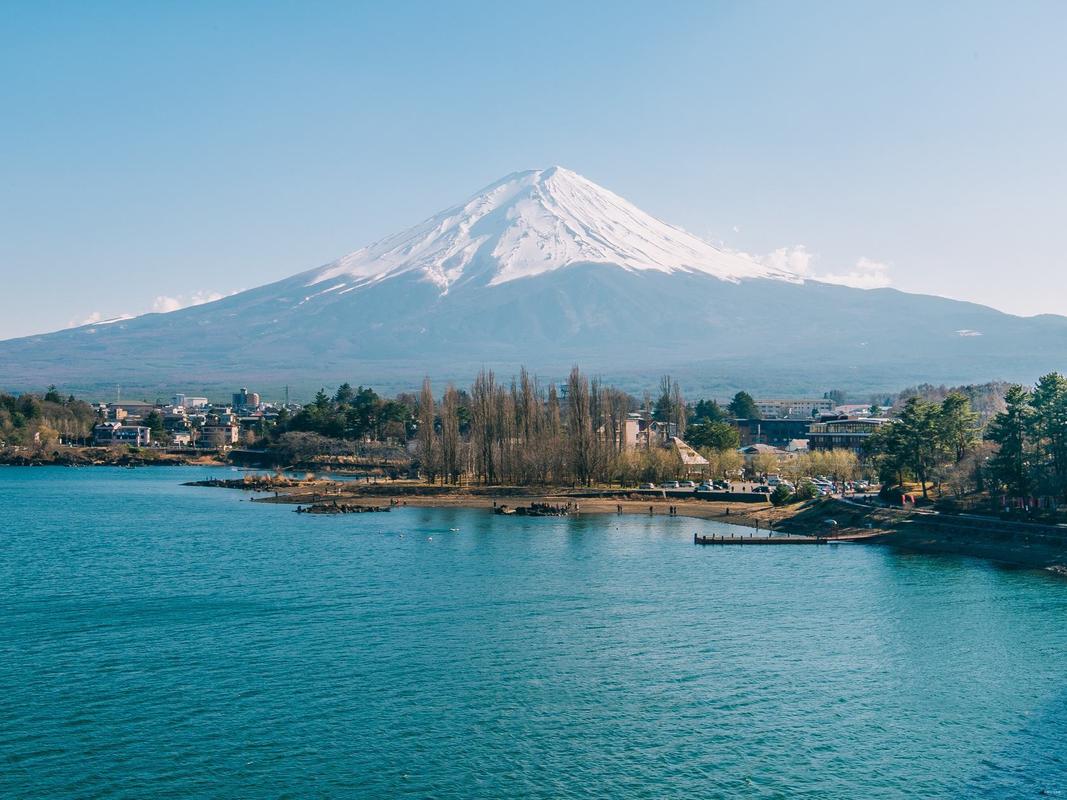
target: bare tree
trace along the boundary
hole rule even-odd
[[[590,483],[593,464],[593,438],[589,383],[578,367],[574,367],[569,376],[567,390],[567,425],[569,464],[574,481],[584,484]]]
[[[443,397],[441,412],[441,439],[440,443],[441,469],[444,478],[454,484],[459,482],[462,460],[458,410],[459,406],[459,400],[457,390],[449,384]]]
[[[439,444],[435,429],[435,410],[430,381],[428,377],[423,382],[419,400],[419,411],[417,435],[418,453],[423,472],[426,478],[430,483],[434,483],[441,467],[440,462]]]

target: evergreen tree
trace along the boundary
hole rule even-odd
[[[355,396],[355,394],[350,384],[346,382],[341,385],[337,390],[334,397],[334,403],[341,405],[351,404]]]
[[[1039,473],[1035,476],[1041,488],[1051,494],[1062,496],[1067,492],[1067,379],[1057,373],[1051,373],[1040,378],[1031,395],[1032,415],[1030,419],[1029,431],[1040,459]]]
[[[697,423],[702,422],[715,422],[724,421],[727,417],[726,413],[716,400],[700,400],[695,404],[691,418],[691,422]]]
[[[978,415],[971,408],[969,399],[961,393],[952,392],[941,402],[940,420],[938,420],[939,436],[957,463],[961,461],[978,440]]]
[[[732,425],[723,421],[707,421],[693,424],[687,428],[686,441],[692,446],[698,449],[709,448],[719,452],[736,449],[740,443],[739,431]]]
[[[1031,460],[1028,433],[1032,426],[1033,412],[1030,393],[1021,386],[1012,385],[1005,395],[1005,410],[994,417],[987,430],[987,438],[998,444],[998,451],[990,458],[989,465],[990,476],[1007,490],[1010,495],[1016,497],[1028,496],[1032,487],[1030,470]]]
[[[151,438],[157,440],[162,440],[165,435],[164,421],[162,416],[158,411],[154,410],[145,416],[142,422],[143,426],[149,428],[150,432]]]
[[[940,434],[938,427],[940,407],[917,397],[911,397],[906,403],[895,424],[898,428],[898,443],[903,449],[903,463],[920,482],[923,497],[928,499],[928,483],[934,468],[939,462],[939,457],[943,452],[943,438]]]
[[[736,419],[760,419],[760,415],[754,400],[751,395],[744,391],[740,391],[735,394],[728,407],[730,414]]]

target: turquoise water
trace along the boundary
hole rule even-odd
[[[1018,797],[1067,795],[1067,581],[965,559],[899,555],[873,547],[700,548],[691,544],[692,532],[711,533],[714,523],[662,518],[501,519],[484,511],[399,509],[390,514],[316,517],[247,502],[243,493],[178,485],[212,473],[204,469],[0,468],[0,796],[16,798],[274,797],[563,798],[755,797],[759,798]]]

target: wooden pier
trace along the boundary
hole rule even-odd
[[[704,536],[694,533],[694,544],[703,545],[764,545],[829,544],[832,540],[822,537],[774,536]]]

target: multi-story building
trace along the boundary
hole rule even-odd
[[[840,449],[848,449],[858,454],[862,454],[865,441],[880,427],[891,421],[885,418],[867,417],[869,418],[851,418],[829,419],[811,424],[808,434],[809,449],[813,451]]]
[[[96,425],[93,430],[93,441],[96,446],[108,446],[118,444],[126,444],[139,447],[149,445],[151,441],[151,432],[148,427],[133,425],[124,425],[119,422],[107,422]]]
[[[753,444],[764,444],[783,448],[789,445],[793,440],[806,439],[813,419],[793,418],[767,418],[748,420],[734,420],[733,424],[738,428],[741,447]]]
[[[259,407],[261,400],[260,395],[255,392],[251,392],[246,388],[243,387],[240,392],[232,394],[232,405],[235,409],[246,410],[254,409]]]
[[[754,401],[761,417],[768,419],[811,419],[820,415],[832,413],[835,407],[834,401],[826,398],[819,399],[758,399]]]
[[[677,436],[677,424],[652,420],[647,412],[631,412],[623,423],[623,443],[624,449],[645,448],[652,446],[665,446],[669,444],[672,438]]]
[[[198,409],[207,407],[210,404],[208,398],[202,397],[188,396],[178,392],[172,399],[173,405],[188,409]]]
[[[228,423],[205,425],[201,430],[198,446],[229,447],[238,442],[240,430],[237,424]]]

